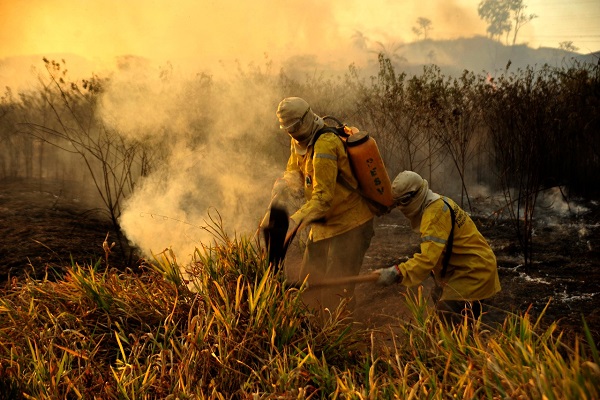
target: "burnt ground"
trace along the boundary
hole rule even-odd
[[[105,263],[105,255],[103,244],[108,235],[108,243],[120,241],[107,212],[100,206],[91,206],[97,194],[92,191],[85,193],[76,190],[77,185],[67,182],[13,179],[0,180],[0,283],[27,274],[38,279],[48,276],[60,276],[66,267],[76,261],[79,265],[92,265],[98,262]],[[109,262],[115,265],[135,267],[135,259],[125,240],[123,246],[117,244],[112,248]]]
[[[586,319],[596,343],[600,342],[600,204],[594,201],[572,206],[571,211],[558,213],[551,207],[539,206],[539,220],[536,224],[534,243],[534,264],[528,269],[523,267],[515,234],[509,221],[497,218],[492,212],[496,206],[488,198],[474,202],[480,210],[475,210],[473,218],[496,253],[502,290],[494,302],[497,308],[523,314],[527,309],[535,318],[547,305],[544,320],[545,325],[556,320],[568,339],[582,333],[582,316]],[[76,193],[67,182],[4,180],[0,182],[0,282],[6,282],[12,277],[22,276],[25,272],[37,278],[58,273],[73,260],[81,265],[104,261],[103,240],[109,235],[109,242],[117,241],[117,235],[105,212],[88,204],[95,193],[90,192],[87,197]],[[396,210],[376,220],[376,233],[363,265],[363,273],[401,261],[418,250],[418,235],[411,232],[406,221],[400,212]],[[373,284],[360,284],[356,290],[356,319],[376,327],[391,322],[407,313],[402,301],[405,288],[399,285],[384,288]],[[137,261],[134,253],[125,245],[116,244],[109,259],[112,266],[126,266],[135,268]],[[429,278],[423,285],[426,292],[430,289],[431,283]]]
[[[523,266],[515,231],[511,221],[498,219],[492,211],[497,205],[489,204],[489,199],[479,204],[488,211],[473,212],[472,217],[496,254],[502,291],[494,297],[494,306],[501,310],[522,314],[527,311],[535,319],[548,306],[540,323],[545,326],[554,321],[558,321],[559,329],[563,329],[567,338],[572,339],[583,334],[582,316],[586,321],[597,344],[600,339],[600,205],[596,202],[589,202],[584,209],[580,206],[576,214],[573,206],[571,215],[559,214],[549,207],[540,206],[538,212],[540,222],[536,223],[533,248],[535,261],[528,269]],[[397,209],[390,214],[379,218],[376,225],[376,235],[367,254],[363,269],[364,273],[405,260],[419,249],[419,235],[411,232],[408,223]],[[362,320],[372,321],[376,325],[407,312],[400,301],[390,301],[400,299],[399,294],[405,290],[400,287],[381,287],[363,284],[357,287],[357,313]],[[433,283],[429,277],[423,285],[425,293],[429,293]]]
[[[502,291],[494,297],[495,317],[501,321],[506,311],[521,315],[528,311],[533,323],[543,313],[540,323],[543,328],[556,320],[567,341],[583,335],[582,317],[584,317],[596,344],[600,343],[600,203],[592,200],[582,204],[576,202],[555,204],[547,199],[540,199],[536,209],[537,221],[534,232],[534,261],[528,269],[523,266],[522,258],[513,224],[507,219],[500,218],[497,212],[502,206],[488,198],[474,199],[473,219],[494,250],[498,263],[499,274]],[[405,260],[419,250],[419,235],[411,231],[408,222],[398,209],[375,220],[375,234],[365,258],[361,273],[365,274],[382,267],[390,266]],[[374,327],[393,326],[399,319],[407,319],[410,314],[403,301],[406,288],[401,285],[386,287],[366,283],[357,285],[355,292],[356,300],[355,319]],[[432,279],[428,278],[422,285],[423,291],[430,303],[429,293],[433,285]],[[296,273],[298,269],[286,264],[287,269]],[[292,256],[301,257],[292,250]]]

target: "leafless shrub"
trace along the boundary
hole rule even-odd
[[[428,139],[423,130],[420,106],[422,99],[421,80],[408,80],[406,73],[397,73],[390,60],[381,55],[379,56],[380,70],[377,77],[372,77],[368,84],[359,78],[358,71],[353,71],[352,88],[355,94],[356,117],[360,124],[368,129],[377,140],[386,166],[392,176],[405,169],[416,170],[428,163],[432,163],[437,152],[437,148]]]
[[[506,206],[514,226],[523,254],[525,267],[532,263],[533,250],[534,213],[539,192],[544,186],[544,182],[548,177],[544,168],[550,151],[548,138],[553,136],[555,119],[560,110],[555,96],[559,91],[556,80],[549,79],[546,71],[537,72],[530,67],[515,74],[502,75],[493,89],[488,87],[482,98],[485,103],[484,117],[494,146],[499,179],[505,196]]]
[[[479,105],[473,91],[473,87],[477,77],[472,73],[465,71],[459,78],[445,77],[437,67],[427,68],[424,76],[424,90],[426,94],[426,101],[422,106],[424,110],[423,115],[428,136],[445,150],[445,154],[449,156],[460,178],[461,190],[461,197],[460,202],[463,207],[465,199],[472,209],[467,187],[467,168],[477,149],[476,145],[475,136],[481,123],[481,114]]]
[[[42,87],[40,94],[44,104],[41,108],[50,110],[51,117],[44,114],[45,118],[25,120],[22,124],[30,135],[42,144],[48,144],[63,151],[77,156],[88,172],[87,179],[91,180],[99,195],[118,236],[119,241],[124,240],[120,231],[118,220],[122,210],[122,201],[133,191],[137,176],[146,173],[149,167],[148,153],[141,142],[129,140],[118,132],[107,127],[97,115],[97,101],[105,81],[97,77],[93,77],[80,83],[67,82],[64,64],[44,59],[48,75],[44,77],[40,75],[39,80]]]

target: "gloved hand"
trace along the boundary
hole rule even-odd
[[[394,283],[400,282],[402,280],[402,276],[398,270],[396,265],[393,266],[376,270],[375,272],[379,273],[379,277],[377,283],[384,286],[388,286]]]

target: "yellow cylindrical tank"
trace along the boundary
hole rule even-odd
[[[356,177],[359,183],[360,189],[364,196],[374,201],[387,207],[391,207],[394,203],[391,191],[391,182],[381,156],[376,142],[367,132],[359,131],[355,128],[346,128],[345,130],[349,135],[346,140],[348,152]]]

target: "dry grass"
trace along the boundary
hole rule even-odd
[[[374,333],[354,325],[339,311],[326,320],[319,319],[301,303],[301,290],[287,287],[280,276],[271,273],[259,244],[244,238],[229,238],[217,229],[214,244],[197,250],[194,264],[187,268],[186,281],[172,253],[158,254],[141,275],[109,269],[101,272],[98,266],[71,266],[66,277],[59,281],[24,279],[3,290],[0,307],[0,399],[69,399],[334,398],[471,399],[490,398],[591,399],[599,397],[600,356],[589,336],[570,345],[563,344],[554,324],[544,331],[526,315],[510,315],[496,331],[485,327],[479,322],[449,329],[431,312],[420,293],[406,296],[414,318],[410,321],[399,321],[392,346],[377,345]]]

